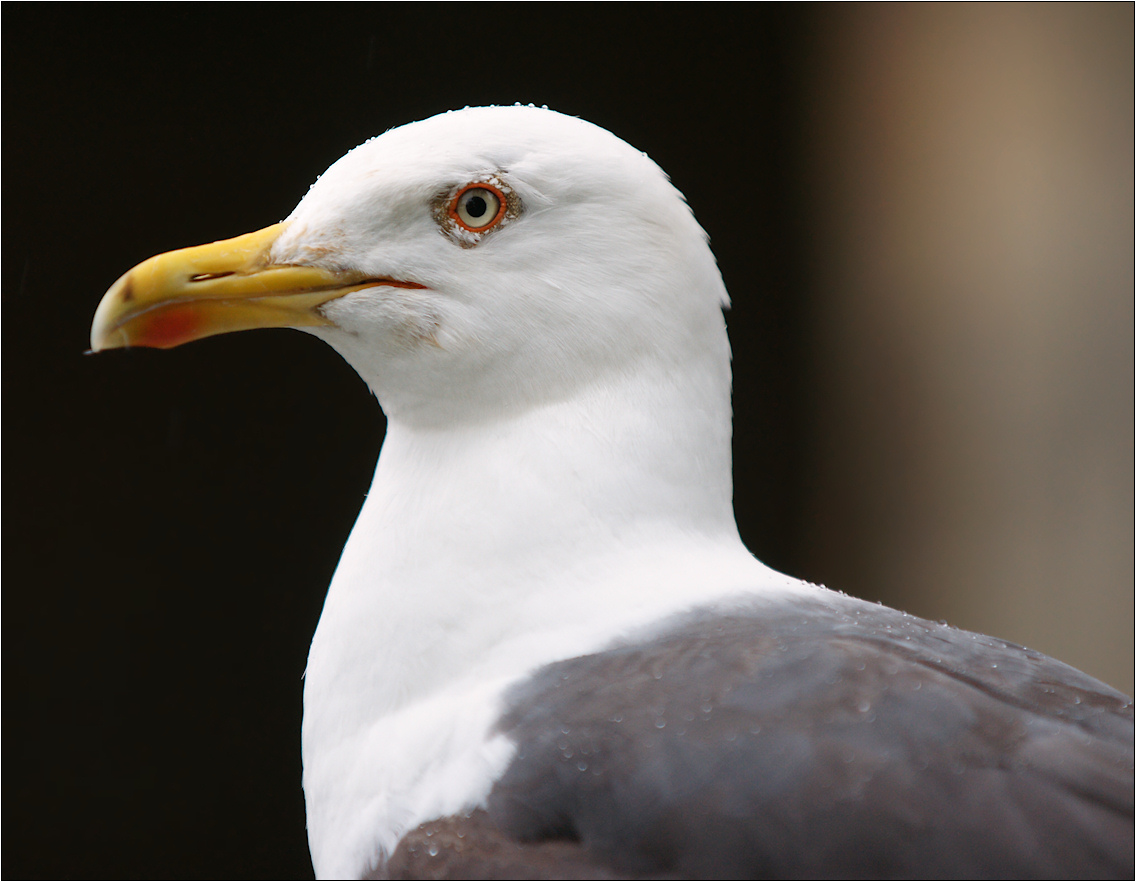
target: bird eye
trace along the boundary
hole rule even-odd
[[[481,183],[468,185],[458,192],[451,202],[449,214],[463,228],[472,232],[483,232],[496,224],[505,213],[505,199],[502,193],[494,187]]]

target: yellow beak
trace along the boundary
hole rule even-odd
[[[105,294],[94,316],[91,333],[92,351],[135,346],[170,348],[212,335],[255,328],[320,326],[332,324],[317,310],[323,303],[364,288],[378,286],[423,288],[415,283],[364,277],[357,273],[331,271],[309,266],[275,265],[267,261],[273,244],[287,226],[286,221],[240,237],[165,253],[146,260],[122,276]]]

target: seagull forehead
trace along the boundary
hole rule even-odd
[[[662,171],[646,156],[603,129],[573,117],[531,107],[489,107],[449,113],[390,130],[352,150],[321,175],[292,214],[292,219],[309,230],[357,225],[374,232],[421,220],[420,205],[481,175],[501,174],[516,188],[527,212],[537,212],[554,204],[564,208],[579,204],[606,208],[587,217],[589,227],[616,227],[635,217],[656,224],[674,223],[693,228],[693,222]]]

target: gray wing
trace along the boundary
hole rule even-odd
[[[391,875],[488,878],[763,877],[1133,877],[1133,711],[1128,698],[1064,664],[1012,644],[932,623],[836,594],[831,599],[687,616],[650,639],[550,665],[513,690],[499,728],[517,744],[517,755],[489,796],[488,811],[427,824],[403,841],[387,868]]]

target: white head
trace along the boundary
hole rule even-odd
[[[727,298],[705,236],[674,186],[646,155],[590,123],[544,109],[516,106],[465,109],[394,129],[349,152],[320,177],[294,211],[271,253],[272,263],[304,263],[421,284],[423,289],[368,287],[326,303],[321,309],[335,325],[310,329],[338,350],[368,382],[390,418],[408,422],[447,422],[551,402],[615,372],[634,371],[644,361],[688,371],[690,358],[711,359],[720,382],[728,383],[728,350],[721,311]],[[469,184],[483,184],[504,199],[500,220],[481,233],[470,233],[448,213],[452,200]]]
[[[583,452],[610,438],[599,460],[635,460],[644,484],[664,469],[670,485],[697,487],[721,520],[730,520],[730,462],[729,349],[722,312],[728,298],[704,234],[678,191],[647,156],[593,124],[544,109],[515,106],[464,109],[394,129],[351,151],[323,174],[285,222],[247,236],[151,258],[120,279],[100,304],[92,331],[92,349],[131,345],[172,346],[212,334],[265,326],[298,326],[326,340],[348,360],[375,392],[392,425],[416,429],[457,428],[507,420],[567,401],[577,409],[560,421],[584,426],[571,443]]]

